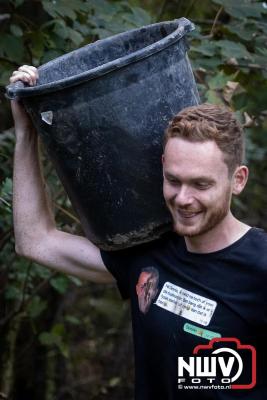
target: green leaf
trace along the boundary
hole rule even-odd
[[[82,35],[78,32],[73,29],[68,27],[67,29],[68,33],[68,36],[75,45],[78,46],[82,43],[84,39]]]
[[[17,63],[21,63],[23,62],[24,52],[24,47],[23,38],[19,37],[16,37],[9,34],[1,34],[0,37],[0,55],[8,58],[12,61],[14,61]]]
[[[81,324],[81,320],[80,320],[76,317],[70,315],[66,315],[68,316],[65,316],[65,321],[70,323],[71,324],[75,325],[79,325]]]
[[[58,323],[58,324],[53,325],[51,332],[53,334],[57,336],[62,337],[65,335],[65,328],[63,324],[62,323]]]
[[[82,282],[80,279],[74,276],[70,275],[68,275],[68,279],[72,282],[77,286],[79,287],[82,286],[83,283]]]
[[[214,90],[208,90],[205,95],[206,101],[209,103],[219,105],[224,105],[224,103],[221,98],[219,94]]]
[[[257,21],[257,25],[258,29],[259,29],[265,34],[267,34],[267,23],[262,21]]]
[[[62,7],[69,8],[77,12],[87,12],[92,9],[91,8],[90,1],[76,0],[56,0],[59,1],[62,5]]]
[[[4,71],[0,73],[0,84],[1,86],[5,86],[9,83],[9,79],[14,69],[15,68],[13,68],[9,66],[7,67],[6,67],[5,71]]]
[[[75,20],[73,24],[73,28],[77,33],[77,31],[81,33],[83,36],[84,37],[90,34],[91,34],[91,29],[87,24],[83,24],[79,23],[76,19],[76,22]]]
[[[1,194],[5,196],[11,196],[13,192],[13,183],[11,178],[7,178],[2,182],[1,189]]]
[[[59,337],[56,335],[49,332],[43,332],[39,335],[39,339],[40,343],[44,345],[49,347],[53,345],[57,345],[59,340]]]
[[[207,41],[203,43],[199,43],[201,44],[197,46],[192,46],[190,47],[190,51],[200,53],[205,56],[207,56],[211,57],[215,55],[218,50],[215,43],[211,41],[207,42]]]
[[[56,7],[56,11],[58,15],[64,18],[65,17],[67,17],[71,19],[71,20],[75,20],[76,18],[76,14],[74,10],[71,7],[63,5],[59,5]]]
[[[69,37],[68,33],[68,29],[64,20],[56,19],[55,22],[54,29],[53,29],[56,34],[64,39],[68,38]]]
[[[110,387],[114,387],[118,386],[121,382],[121,378],[119,377],[114,377],[110,379],[109,382],[108,381]]]
[[[244,19],[242,18],[250,17],[261,18],[262,14],[262,13],[266,13],[266,11],[263,6],[261,1],[257,2],[253,0],[213,0],[213,2],[222,5],[227,13],[239,19]]]
[[[109,37],[113,32],[107,29],[99,28],[93,28],[92,30],[92,34],[97,35],[99,39],[103,39]]]
[[[100,0],[99,2],[91,1],[90,3],[94,11],[93,15],[88,18],[88,23],[93,26],[92,33],[97,35],[101,39],[111,35],[137,27],[139,27],[152,23],[152,16],[140,7],[134,7],[129,5],[128,2],[124,2],[110,3],[104,0]]]
[[[233,57],[237,59],[247,59],[251,60],[252,59],[251,55],[243,44],[234,42],[229,40],[218,40],[220,41],[216,41],[216,46],[220,48],[222,56],[223,56],[227,59],[233,58]]]
[[[21,290],[19,289],[15,286],[10,284],[6,289],[4,293],[7,300],[19,300],[21,297]]]
[[[60,342],[58,348],[59,346],[59,349],[61,353],[65,358],[69,358],[69,354],[70,356],[69,351],[70,353],[69,346],[66,344],[68,343]]]
[[[32,300],[27,309],[28,311],[28,313],[31,318],[35,318],[39,316],[47,307],[47,302],[43,300],[38,296],[34,296]]]
[[[79,0],[57,0],[55,1],[43,0],[42,3],[44,10],[50,15],[55,18],[59,16],[60,17],[65,18],[67,17],[74,21],[77,17],[76,13],[81,12],[88,11],[88,6],[83,1]]]
[[[21,28],[20,27],[20,26],[13,24],[10,25],[10,30],[13,35],[19,37],[23,36],[23,32]]]
[[[31,49],[33,57],[40,59],[44,53],[45,52],[45,48],[47,37],[47,35],[43,32],[39,30],[34,32],[34,35],[32,35],[31,45]]]
[[[50,283],[51,285],[55,290],[61,294],[64,294],[67,290],[69,285],[69,281],[67,277],[65,276],[59,276],[50,280]]]
[[[57,346],[63,356],[67,358],[69,357],[69,349],[68,344],[64,342],[65,330],[64,326],[61,324],[57,324],[52,328],[51,332],[43,332],[39,335],[39,339],[40,343],[47,347],[56,346]]]
[[[123,15],[123,19],[134,26],[135,27],[139,27],[150,24],[152,21],[151,16],[144,10],[138,7],[131,7],[131,12],[127,13]]]
[[[101,16],[101,17],[105,16],[109,16],[111,17],[115,15],[119,10],[120,9],[120,5],[118,4],[112,4],[105,0],[90,0],[90,4],[93,10],[94,10],[94,14],[97,16]]]
[[[43,64],[48,62],[64,54],[65,53],[61,50],[52,49],[45,52],[45,53],[41,59],[41,63],[43,63]]]
[[[44,10],[51,16],[54,18],[58,18],[56,17],[58,16],[56,10],[54,6],[51,2],[47,1],[42,1],[42,5]]]
[[[235,75],[226,75],[222,72],[219,72],[219,73],[212,77],[208,82],[209,88],[212,89],[223,89],[227,83],[228,81],[232,81],[235,77]]]
[[[253,40],[254,35],[257,30],[256,21],[253,24],[253,21],[249,22],[245,20],[237,21],[235,20],[226,25],[225,26],[226,29],[231,32],[235,34],[240,38],[245,41],[249,41]]]
[[[52,271],[46,267],[43,266],[36,263],[33,263],[33,267],[31,271],[31,276],[37,277],[43,279],[41,280],[46,280],[52,275]]]
[[[214,57],[216,56],[208,58],[209,57],[199,57],[191,59],[194,69],[198,69],[200,68],[206,70],[213,70],[222,64],[222,61],[220,57]]]

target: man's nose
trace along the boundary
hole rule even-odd
[[[175,201],[176,205],[181,206],[187,206],[193,203],[193,194],[191,188],[186,185],[181,185],[177,191],[176,190]]]

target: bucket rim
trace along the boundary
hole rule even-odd
[[[157,26],[175,24],[176,22],[177,27],[172,33],[161,39],[132,53],[116,59],[81,73],[62,79],[40,85],[33,86],[27,86],[21,81],[6,86],[6,97],[11,100],[17,98],[23,98],[36,96],[62,90],[74,86],[79,85],[84,82],[98,78],[109,73],[120,69],[130,64],[149,57],[152,55],[161,51],[178,41],[184,36],[195,29],[194,25],[191,21],[184,17],[168,21],[164,21],[125,31],[100,40],[105,41],[111,40],[113,38],[123,36],[132,32],[140,31],[142,29]],[[58,59],[63,58],[67,55],[79,51],[82,47],[81,47],[57,58]],[[53,59],[37,68],[41,72],[43,68],[53,61]],[[82,46],[84,47],[88,47],[96,42]]]

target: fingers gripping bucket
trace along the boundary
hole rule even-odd
[[[40,67],[38,84],[34,87],[26,87],[21,83],[7,87],[8,98],[20,97],[28,111],[75,209],[78,214],[86,236],[100,248],[113,250],[129,247],[143,242],[152,240],[171,228],[171,219],[165,205],[162,193],[162,177],[161,160],[163,132],[172,116],[185,107],[198,104],[198,94],[186,52],[188,48],[185,39],[185,34],[193,29],[193,25],[185,17],[171,22],[164,22],[129,31],[91,44],[60,57]]]

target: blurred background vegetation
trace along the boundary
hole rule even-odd
[[[73,399],[77,400],[124,399],[133,399],[133,365],[130,316],[128,304],[122,302],[114,285],[98,285],[86,283],[75,278],[55,273],[15,255],[12,222],[12,160],[14,144],[14,134],[9,102],[4,98],[5,86],[12,71],[22,64],[40,65],[56,57],[86,44],[122,31],[160,21],[186,16],[195,23],[196,29],[189,37],[191,49],[189,53],[202,101],[228,105],[233,109],[246,128],[247,150],[247,161],[250,168],[250,182],[245,192],[234,204],[235,214],[251,225],[267,228],[267,211],[265,194],[267,185],[267,133],[267,3],[255,0],[168,0],[134,0],[128,1],[86,0],[1,0],[0,9],[0,191],[0,302],[0,399],[29,400]],[[81,228],[61,185],[44,153],[43,157],[45,175],[50,185],[58,225],[67,232],[81,233]]]

